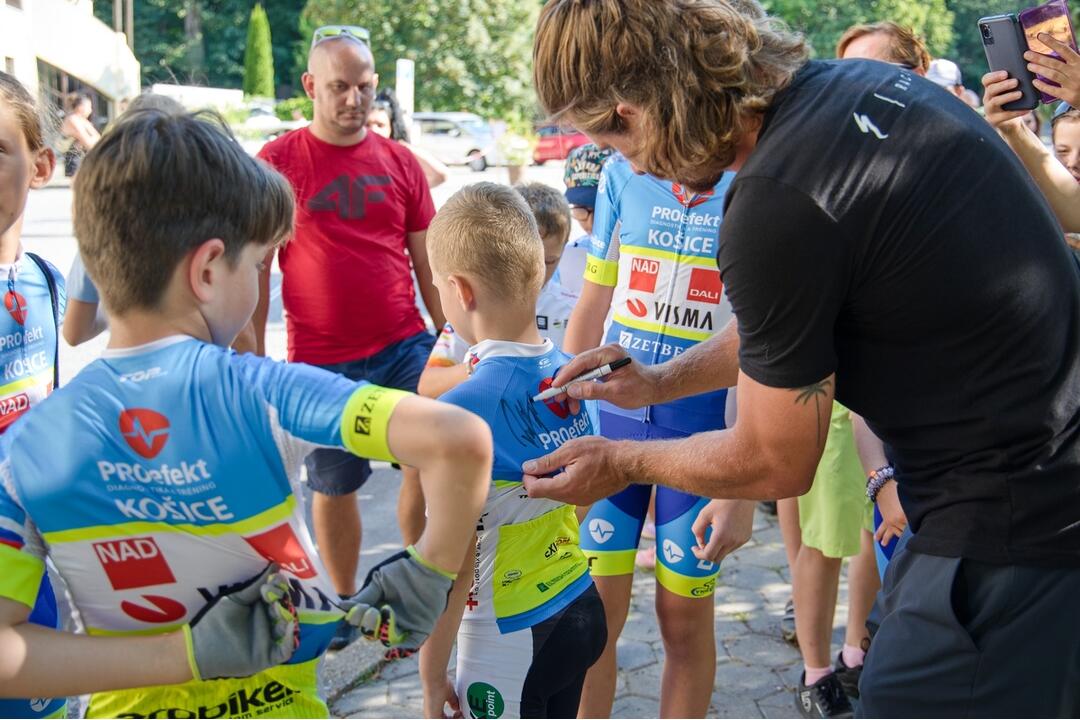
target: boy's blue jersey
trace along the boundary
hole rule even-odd
[[[307,532],[297,493],[299,470],[306,454],[316,446],[344,447],[388,460],[385,430],[396,392],[349,381],[341,376],[300,364],[287,364],[230,351],[186,337],[174,337],[137,348],[108,352],[0,437],[0,596],[32,606],[42,578],[46,551],[71,591],[74,608],[89,633],[115,635],[158,633],[177,629],[215,598],[276,562],[288,578],[301,621],[301,644],[289,663],[248,678],[94,694],[88,713],[100,716],[210,717],[245,714],[262,717],[326,715],[326,708],[316,692],[315,667],[342,615]]]
[[[440,399],[474,412],[490,425],[495,443],[492,485],[478,527],[474,578],[464,618],[465,622],[494,621],[503,634],[530,627],[554,615],[583,593],[591,583],[587,561],[579,547],[578,526],[573,507],[552,500],[529,498],[522,488],[522,463],[547,454],[572,438],[594,434],[593,424],[586,411],[574,416],[564,402],[532,402],[532,397],[551,386],[552,377],[569,359],[548,340],[538,346],[487,340],[471,348],[467,360],[473,367],[472,376]]]
[[[0,434],[33,406],[45,399],[53,389],[56,351],[58,341],[48,282],[37,264],[24,253],[15,263],[0,267],[0,281],[4,282],[3,297],[4,310],[0,315]],[[67,703],[64,698],[33,698],[29,699],[0,699],[0,718],[38,718],[62,715]],[[52,628],[61,627],[54,593],[47,579],[42,577],[30,619],[33,623]],[[64,279],[57,269],[47,264],[57,290],[58,314],[61,319],[67,306]],[[10,541],[0,525],[0,545]]]
[[[615,154],[604,165],[599,183],[591,245],[584,278],[589,281],[614,288],[607,340],[624,346],[636,361],[651,365],[669,360],[722,329],[732,317],[716,263],[724,197],[734,175],[727,172],[711,192],[692,195],[677,184],[646,175],[636,175],[624,157]],[[726,392],[722,390],[641,409],[627,410],[602,403],[601,410],[689,433],[724,427]]]

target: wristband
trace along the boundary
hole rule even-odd
[[[873,471],[869,474],[867,479],[866,494],[872,503],[876,503],[876,497],[884,485],[889,481],[895,479],[895,468],[891,465],[886,465]]]

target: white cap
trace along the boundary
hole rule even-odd
[[[931,62],[926,75],[927,79],[945,88],[950,89],[958,85],[962,85],[962,79],[961,72],[957,64],[950,60],[946,59],[936,59]]]

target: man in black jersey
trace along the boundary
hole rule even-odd
[[[637,169],[705,188],[726,168],[739,171],[728,197],[717,263],[737,320],[728,330],[662,366],[623,368],[602,384],[575,385],[572,394],[635,407],[737,384],[739,420],[732,429],[676,441],[640,443],[579,439],[525,467],[530,493],[583,504],[619,491],[633,477],[712,497],[773,498],[805,493],[821,451],[833,397],[861,415],[888,447],[914,537],[892,564],[879,599],[880,623],[862,677],[862,712],[868,715],[1075,715],[1080,712],[1080,623],[1074,610],[1080,591],[1080,274],[1052,213],[1015,156],[986,123],[939,88],[903,68],[869,61],[807,62],[804,42],[766,18],[751,18],[723,0],[550,0],[540,17],[534,53],[536,86],[544,108],[627,156]],[[607,346],[582,356],[562,370],[556,384],[626,353]]]

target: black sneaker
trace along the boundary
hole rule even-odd
[[[796,633],[794,606],[793,600],[789,599],[785,605],[784,612],[780,622],[780,630],[782,638],[787,642],[798,647],[797,631]]]
[[[809,718],[853,718],[853,709],[836,673],[832,673],[810,686],[805,686],[805,672],[801,675],[798,689],[795,696],[795,704],[802,717]]]
[[[859,689],[858,685],[863,667],[862,665],[855,667],[847,667],[843,660],[842,652],[838,654],[835,667],[835,672],[845,692],[849,699],[859,699]]]

